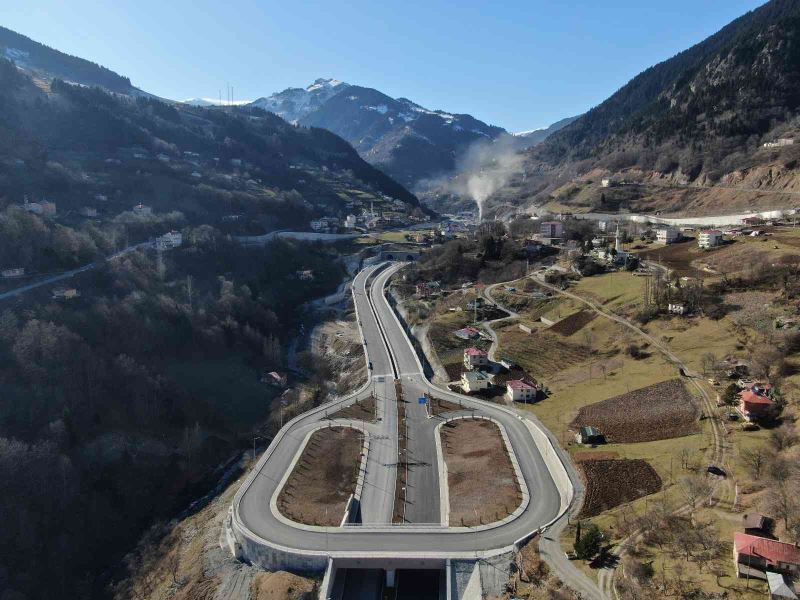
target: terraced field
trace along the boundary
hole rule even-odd
[[[684,436],[698,431],[700,410],[694,398],[688,392],[680,379],[673,379],[645,387],[580,408],[577,416],[570,426],[576,430],[583,426],[591,426],[600,430],[609,442],[622,443],[645,442]]]

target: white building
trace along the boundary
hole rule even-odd
[[[537,391],[536,386],[529,382],[521,379],[522,380],[507,380],[505,397],[509,400],[515,402],[526,402],[535,400]]]
[[[766,148],[772,148],[789,146],[794,144],[794,140],[789,138],[781,138],[773,142],[768,142],[763,145]]]
[[[701,230],[698,236],[698,247],[703,248],[710,248],[718,246],[722,240],[722,233],[720,230],[712,229]]]
[[[681,238],[681,234],[679,229],[671,227],[665,227],[657,230],[656,234],[658,243],[671,244],[677,241]]]
[[[686,304],[682,303],[669,303],[668,306],[668,312],[672,314],[682,315],[686,314],[687,310]]]
[[[346,217],[344,226],[348,229],[352,229],[355,228],[357,221],[357,217],[351,214]]]
[[[25,275],[25,268],[12,268],[3,270],[0,274],[4,278],[12,278],[21,277]]]
[[[131,209],[133,213],[138,216],[147,216],[152,214],[152,210],[151,207],[139,203]]]
[[[612,183],[610,178],[603,178],[601,181],[601,187],[606,188],[607,188],[611,187],[611,183]]]
[[[182,246],[182,233],[178,231],[173,230],[157,238],[156,237],[155,245],[156,249],[163,250],[169,250]]]
[[[465,368],[470,370],[488,365],[488,356],[487,352],[474,347],[469,347],[464,350],[463,357],[463,363]]]
[[[471,393],[488,389],[490,386],[490,380],[488,375],[481,371],[468,371],[461,374],[461,386],[464,392]]]

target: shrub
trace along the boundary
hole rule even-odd
[[[584,530],[580,536],[576,541],[574,545],[574,549],[577,557],[582,560],[589,560],[600,552],[603,535],[599,528],[593,524],[589,524]]]

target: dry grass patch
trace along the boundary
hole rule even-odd
[[[684,436],[699,431],[699,408],[694,398],[679,379],[671,379],[666,381],[635,390],[603,401],[580,408],[571,426],[576,429],[583,426],[591,426],[600,430],[609,442],[621,443],[644,442]]]
[[[373,422],[376,418],[376,400],[374,396],[371,396],[364,400],[356,402],[333,413],[327,416],[331,419],[347,419]]]
[[[434,397],[429,402],[429,408],[431,415],[438,416],[445,413],[457,411],[462,409],[460,404],[439,398]]]
[[[502,328],[496,328],[499,341],[499,354],[510,359],[538,379],[543,379],[576,364],[582,363],[588,358],[589,352],[586,347],[564,340],[561,336],[542,330],[537,330],[531,335],[522,332],[517,325],[510,325]]]
[[[280,493],[277,501],[278,509],[288,518],[300,523],[322,526],[337,526],[341,523],[349,497],[355,491],[363,445],[363,432],[349,427],[329,427],[314,432],[309,440],[289,478]]]
[[[446,423],[441,430],[443,452],[448,472],[450,515],[449,522],[450,526],[471,526],[499,521],[513,512],[521,502],[520,488],[499,428],[493,422],[481,419],[459,419]]]
[[[315,582],[291,573],[281,571],[272,573],[267,572],[255,574],[250,587],[250,600],[299,600],[307,598],[315,589]]]
[[[592,517],[620,505],[657,492],[662,488],[662,479],[647,461],[638,459],[609,459],[597,457],[587,460],[581,460],[577,463],[586,484],[586,493],[580,516],[582,518]]]

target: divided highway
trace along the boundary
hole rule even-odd
[[[274,440],[237,493],[231,511],[231,531],[246,557],[259,564],[282,562],[277,555],[320,559],[324,558],[474,558],[507,550],[554,520],[563,511],[572,494],[556,454],[537,430],[538,446],[529,427],[536,427],[508,409],[432,386],[423,373],[418,357],[383,292],[387,281],[402,265],[366,267],[353,282],[353,295],[365,348],[372,367],[370,381],[355,394],[305,413],[289,422]],[[439,468],[435,443],[435,427],[441,420],[427,418],[425,406],[416,402],[426,391],[462,404],[466,412],[493,418],[505,428],[530,495],[530,502],[516,518],[478,529],[444,527],[439,497]],[[362,497],[363,525],[343,527],[311,527],[294,523],[275,513],[270,504],[310,431],[327,422],[327,414],[376,393],[379,421],[364,425],[371,438]],[[397,404],[394,379],[396,373],[403,387],[409,428],[409,472],[405,525],[391,525],[397,465]],[[259,557],[246,556],[248,550],[258,549]],[[560,490],[553,477],[565,488]]]

